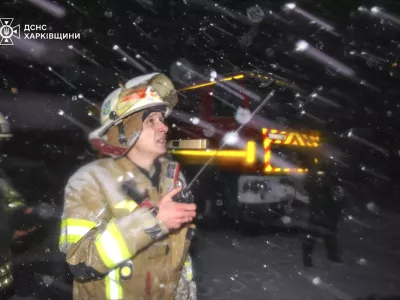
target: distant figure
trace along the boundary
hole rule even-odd
[[[302,246],[303,254],[303,263],[305,267],[313,267],[312,255],[316,242],[317,238],[322,238],[327,250],[328,259],[333,262],[339,263],[343,262],[339,254],[338,247],[337,234],[338,224],[341,218],[343,207],[347,193],[343,183],[339,177],[334,171],[331,163],[322,164],[322,171],[314,170],[307,178],[305,184],[305,189],[308,193],[310,202],[309,207],[309,220]]]
[[[12,264],[11,245],[12,241],[27,235],[37,228],[29,225],[32,221],[31,217],[33,210],[32,208],[27,206],[24,200],[14,188],[6,174],[2,171],[3,165],[3,156],[0,155],[0,299],[6,299],[13,295],[14,291],[13,262]],[[0,143],[12,137],[9,124],[2,114],[0,112]]]

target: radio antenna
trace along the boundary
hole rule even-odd
[[[274,96],[275,90],[272,90],[267,96],[252,113],[247,121],[240,126],[235,132],[236,134],[239,133],[242,128],[248,124],[251,120],[259,111],[263,106],[265,106],[268,101]],[[199,177],[201,174],[215,158],[218,154],[221,149],[226,145],[226,142],[222,142],[224,143],[218,148],[216,152],[202,167],[199,171],[193,178],[187,186],[186,189],[190,191],[190,188],[193,184]],[[270,81],[270,85],[272,82],[274,81]]]

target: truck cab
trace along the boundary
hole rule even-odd
[[[311,168],[318,163],[318,148],[320,144],[320,132],[300,127],[293,128],[279,121],[274,105],[279,100],[268,102],[249,120],[251,113],[261,104],[263,99],[272,89],[280,91],[279,97],[290,89],[290,83],[251,72],[244,72],[239,74],[229,74],[218,79],[187,86],[180,89],[180,101],[171,116],[168,149],[173,158],[180,162],[188,182],[196,179],[192,186],[200,212],[200,218],[206,222],[220,219],[223,215],[237,222],[249,222],[253,223],[277,221],[287,222],[287,216],[291,214],[297,206],[308,203],[308,197],[303,188],[303,180]]]

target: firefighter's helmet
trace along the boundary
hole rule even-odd
[[[0,139],[4,139],[12,137],[12,136],[9,123],[7,119],[0,113]]]
[[[154,110],[161,110],[167,117],[178,100],[177,93],[172,82],[166,75],[159,73],[153,73],[134,78],[125,83],[123,87],[118,88],[108,95],[101,107],[101,127],[91,133],[89,138],[93,146],[103,154],[113,156],[121,156],[134,146],[141,133],[144,112],[149,109]]]

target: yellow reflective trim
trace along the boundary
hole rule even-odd
[[[0,278],[0,291],[4,289],[13,283],[14,280],[13,275],[10,274],[10,275]]]
[[[265,169],[265,172],[270,172],[274,170],[272,168],[271,165],[267,165]]]
[[[124,239],[120,233],[115,223],[112,222],[109,227],[108,229],[116,240],[121,251],[121,256],[125,259],[132,257],[128,249]]]
[[[186,271],[186,279],[190,281],[194,278],[193,277],[192,262],[190,258],[188,259],[184,262],[184,264]]]
[[[68,244],[73,244],[79,242],[79,240],[84,236],[73,234],[61,235],[59,241],[59,245]]]
[[[23,206],[24,204],[23,202],[19,201],[15,201],[10,203],[7,205],[11,208],[20,207],[18,206]]]
[[[119,272],[116,272],[116,281],[118,292],[118,299],[123,299],[123,291],[122,287],[120,283],[120,276]]]
[[[250,164],[254,163],[256,158],[256,143],[253,141],[248,141],[247,146],[247,153],[246,162]]]
[[[93,228],[97,225],[95,222],[87,221],[89,220],[68,218],[61,221],[61,232],[59,240],[59,245],[76,243]]]
[[[247,154],[246,151],[240,150],[188,150],[177,150],[173,149],[168,152],[175,155],[196,156],[207,156],[212,157],[210,156],[227,157],[246,157]]]
[[[266,164],[270,161],[271,157],[271,152],[272,151],[268,150],[266,152],[265,150],[264,159],[264,163]]]
[[[111,269],[122,262],[132,257],[132,255],[129,251],[126,244],[115,223],[112,220],[108,225],[105,231],[98,235],[95,242],[95,246],[96,246],[101,258],[106,266]]]
[[[110,293],[111,295],[111,283],[110,274],[106,275],[105,281],[106,293],[106,299],[112,299]]]
[[[123,290],[120,281],[119,269],[117,268],[108,273],[105,279],[106,291],[106,299],[111,300],[122,300],[123,298]]]
[[[202,83],[204,84],[199,84],[191,86],[177,90],[180,92],[188,90],[196,89],[199,88],[216,84],[218,81],[209,81],[211,82]],[[235,75],[232,77],[227,77],[223,78],[220,80],[219,81],[230,81],[233,79],[240,79],[244,78],[244,74],[237,74],[239,75]],[[259,76],[260,78],[260,75]]]
[[[115,207],[117,209],[125,209],[131,212],[137,208],[138,206],[136,202],[132,200],[122,200],[124,201],[120,201]]]
[[[63,220],[61,226],[62,228],[70,226],[80,226],[85,227],[90,229],[94,228],[97,224],[94,222],[82,219],[78,219],[68,218]]]
[[[114,262],[109,256],[107,251],[104,246],[105,246],[103,242],[102,243],[101,235],[99,235],[96,240],[95,243],[95,245],[103,262],[108,268],[112,268],[115,266]]]

